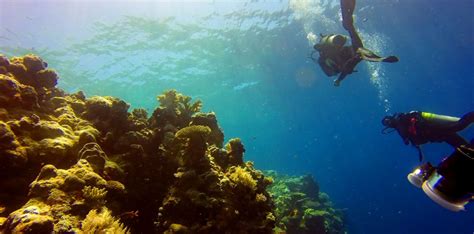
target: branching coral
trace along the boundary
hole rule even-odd
[[[83,234],[96,233],[107,233],[122,234],[129,233],[128,229],[116,219],[112,216],[110,211],[105,208],[100,212],[98,214],[98,211],[94,209],[89,212],[86,217],[82,222],[81,226],[81,230],[79,233]]]
[[[151,118],[150,122],[152,126],[157,125],[164,124],[161,126],[165,126],[167,124],[171,124],[177,127],[181,128],[187,126],[189,123],[193,114],[199,112],[202,106],[202,102],[198,100],[193,103],[191,102],[192,98],[179,93],[175,90],[169,90],[158,96],[157,98],[160,104],[160,107],[156,109]]]
[[[188,96],[181,95],[180,97],[179,95],[179,103],[180,103],[178,107],[179,114],[182,116],[190,117],[195,113],[199,112],[200,111],[202,106],[202,102],[199,100],[198,100],[193,103],[191,103],[191,100],[192,98]]]
[[[82,193],[85,200],[100,207],[100,206],[104,205],[106,201],[105,200],[107,194],[107,190],[104,188],[99,188],[91,186],[86,186],[82,189]]]
[[[257,183],[255,179],[253,179],[251,174],[245,169],[241,167],[237,166],[238,167],[233,167],[229,168],[228,176],[230,180],[234,182],[234,186],[238,187],[239,186],[247,188],[251,190],[251,191],[255,191],[256,189]]]
[[[200,111],[202,106],[202,101],[198,100],[193,103],[191,103],[192,98],[188,96],[183,95],[179,93],[175,90],[169,90],[164,92],[164,94],[158,96],[157,98],[160,103],[160,107],[170,110],[175,112],[176,115],[180,115],[184,117],[191,117],[195,113]]]

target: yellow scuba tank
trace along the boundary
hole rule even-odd
[[[441,115],[425,112],[421,112],[421,115],[424,120],[429,124],[440,125],[451,124],[456,122],[460,120],[460,118],[451,116]]]
[[[338,49],[344,46],[347,40],[347,37],[343,35],[337,34],[330,34],[328,35],[322,36],[319,43],[314,46],[315,49],[319,51],[324,49],[327,48],[334,48]]]

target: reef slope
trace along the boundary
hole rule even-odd
[[[276,190],[280,183],[273,186],[274,196],[270,195],[268,188],[272,183],[272,178],[255,169],[251,162],[243,162],[245,149],[240,139],[234,138],[225,143],[223,131],[219,127],[215,113],[201,113],[202,103],[171,89],[156,97],[159,104],[150,116],[144,109],[129,110],[129,104],[117,98],[97,96],[87,97],[81,92],[69,94],[56,87],[59,76],[39,57],[31,54],[21,57],[8,58],[0,54],[0,232],[7,233],[90,233],[101,231],[112,233],[268,233],[284,230],[290,233],[297,229],[287,223],[295,223],[295,219],[303,219],[307,228],[314,221],[324,233],[336,233],[329,230],[342,224],[321,217],[332,214],[320,194],[319,199],[326,213],[317,213],[318,206],[301,205],[293,200],[304,195],[285,194]],[[288,216],[288,209],[297,209],[304,213]],[[277,208],[284,203],[292,203],[284,208]]]

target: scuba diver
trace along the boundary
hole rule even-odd
[[[429,142],[446,142],[455,148],[455,151],[448,157],[441,161],[437,167],[433,167],[429,162],[422,164],[406,177],[414,185],[421,188],[431,199],[443,207],[452,211],[457,211],[464,210],[464,206],[473,199],[474,191],[474,139],[469,143],[462,137],[457,132],[466,128],[474,122],[474,112],[469,112],[460,118],[423,112],[414,111],[407,113],[398,113],[391,116],[386,116],[382,119],[382,123],[385,127],[382,132],[387,134],[389,129],[395,129],[402,138],[405,144],[411,144],[419,150],[420,162],[423,161],[423,155],[419,146]]]
[[[417,168],[411,173],[407,177],[410,183],[419,188],[421,188],[428,197],[441,206],[452,211],[457,212],[465,209],[465,205],[474,199],[474,138],[470,144],[457,147],[455,151],[449,156],[441,161],[437,167],[433,167],[429,162],[424,164]]]
[[[461,118],[416,111],[414,111],[407,113],[397,113],[391,116],[385,116],[382,120],[382,124],[386,127],[381,131],[385,134],[391,132],[386,130],[394,129],[398,132],[406,145],[411,144],[418,149],[421,162],[423,158],[420,145],[430,142],[446,142],[455,148],[456,148],[462,145],[466,145],[469,143],[456,132],[464,129],[474,122],[474,111],[466,114]]]
[[[325,73],[329,77],[339,74],[338,78],[334,80],[334,85],[339,86],[341,81],[349,74],[353,73],[355,67],[360,61],[364,60],[372,62],[385,62],[392,63],[400,61],[396,56],[380,57],[373,52],[365,48],[353,24],[353,13],[355,6],[355,0],[340,0],[341,7],[343,26],[349,33],[351,39],[352,45],[344,46],[347,40],[346,36],[336,34],[322,35],[319,43],[314,45],[315,52],[314,50],[310,57],[316,63],[316,59],[312,56],[316,51],[319,52],[319,58],[317,62]]]

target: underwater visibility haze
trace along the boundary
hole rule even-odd
[[[167,223],[179,219],[179,212],[197,214],[201,212],[183,210],[185,197],[199,197],[199,206],[211,211],[208,204],[218,200],[230,207],[239,207],[238,200],[244,201],[255,222],[230,224],[222,220],[239,216],[216,218],[220,227],[248,228],[241,232],[270,231],[274,221],[284,223],[289,234],[292,220],[303,219],[306,229],[331,233],[474,233],[474,206],[470,203],[463,212],[452,212],[441,207],[408,182],[406,175],[419,165],[417,149],[405,145],[397,133],[382,134],[382,118],[387,115],[415,110],[460,117],[474,109],[474,0],[358,0],[354,13],[354,23],[365,45],[378,54],[394,54],[401,60],[395,64],[361,62],[338,88],[310,58],[313,46],[323,34],[337,33],[348,35],[342,26],[339,0],[235,1],[112,1],[0,0],[0,53],[10,59],[10,63],[23,63],[29,73],[28,61],[42,60],[58,74],[57,85],[41,86],[38,99],[45,98],[54,108],[45,104],[44,113],[57,113],[55,105],[68,105],[67,109],[88,122],[100,145],[70,150],[84,159],[90,151],[107,153],[106,166],[114,164],[124,174],[116,177],[92,167],[99,178],[120,183],[108,183],[104,192],[98,182],[85,187],[70,199],[83,199],[89,208],[85,213],[70,211],[78,217],[110,216],[110,212],[133,232],[148,230],[139,228],[142,217],[151,217],[155,232],[197,230],[207,233],[218,230]],[[159,178],[161,184],[140,187],[141,183],[127,179],[127,169],[142,176],[134,163],[130,167],[125,151],[104,136],[107,129],[124,128],[125,123],[146,131],[140,139],[160,142],[160,167],[146,175]],[[185,171],[196,159],[185,159],[181,152],[193,154],[190,146],[201,147],[200,136],[209,136],[207,152],[213,152],[208,167],[222,167],[214,173],[221,181],[221,191],[233,191],[206,200],[199,189],[180,193],[187,186],[185,178],[199,175],[204,166]],[[164,191],[150,193],[162,198],[164,204],[147,213],[130,211],[109,201],[133,195],[127,183],[137,184],[137,188]],[[435,143],[422,146],[426,161],[436,164],[454,150],[446,143]],[[140,108],[147,111],[135,111],[123,120],[102,124],[100,108],[110,105],[110,118],[127,114],[126,102],[130,105],[129,111]],[[29,200],[25,198],[10,208],[0,203],[0,225],[14,225],[6,217]],[[74,174],[82,166],[77,160],[53,165]],[[474,125],[460,132],[468,141],[474,138]],[[290,195],[280,191],[297,183],[298,193]],[[41,178],[35,174],[29,175],[27,183],[39,184]],[[285,195],[297,199],[282,211]],[[311,229],[310,222],[321,222],[327,230]],[[104,205],[106,193],[109,211],[88,211]],[[310,193],[301,191],[316,191],[316,199],[298,197]],[[6,185],[0,183],[0,202],[3,202]],[[34,172],[51,170],[38,163]],[[117,192],[124,182],[128,196]],[[176,108],[176,117],[171,118],[167,108]],[[230,157],[222,162],[218,157],[223,151]],[[208,212],[209,217],[222,217],[220,212]],[[273,207],[266,189],[271,193],[277,208]],[[7,122],[0,110],[1,127]],[[13,60],[29,54],[40,56]],[[143,145],[144,156],[148,154],[147,146]],[[171,162],[169,155],[181,159]],[[182,138],[189,140],[186,144],[177,140]],[[227,190],[224,181],[232,181]],[[279,179],[291,181],[286,186]],[[49,91],[55,87],[65,91]],[[77,209],[87,209],[74,203]],[[37,114],[41,120],[47,115]],[[242,195],[255,193],[253,197]]]

